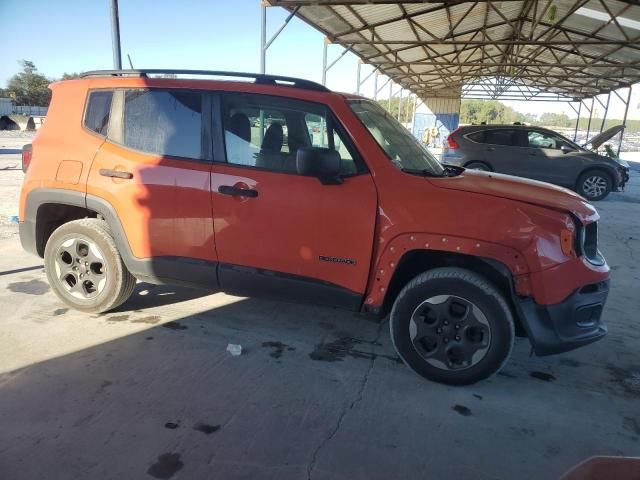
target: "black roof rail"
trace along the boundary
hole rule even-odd
[[[129,70],[100,70],[84,72],[79,75],[82,78],[101,76],[130,76],[147,77],[151,74],[199,75],[206,76],[231,77],[244,78],[253,78],[257,84],[278,85],[287,85],[299,88],[327,92],[331,91],[326,87],[318,83],[308,80],[291,77],[283,76],[242,72],[219,71],[205,70],[171,69],[131,69]]]

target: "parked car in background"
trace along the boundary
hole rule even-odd
[[[520,125],[473,125],[461,127],[450,134],[445,143],[442,158],[443,163],[473,169],[489,171],[524,177],[551,183],[572,189],[591,201],[603,200],[611,191],[621,190],[629,178],[629,165],[623,160],[600,155],[594,151],[607,141],[620,132],[620,126],[612,128],[589,140],[587,149],[576,144],[562,135],[545,128]]]

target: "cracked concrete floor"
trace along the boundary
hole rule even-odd
[[[388,325],[341,311],[216,294],[139,284],[133,298],[118,311],[100,317],[67,310],[48,289],[41,260],[22,252],[14,230],[0,240],[0,467],[0,479],[72,478],[77,479],[199,478],[250,479],[388,479],[392,478],[521,479],[555,478],[572,465],[594,454],[640,456],[640,334],[637,326],[640,307],[640,174],[635,171],[629,190],[598,204],[602,217],[601,247],[613,269],[612,290],[605,313],[611,334],[592,346],[555,357],[530,358],[527,341],[518,340],[512,358],[500,375],[479,384],[461,388],[447,387],[422,380],[396,361],[388,335]],[[241,343],[245,352],[236,358],[225,351],[228,343]]]

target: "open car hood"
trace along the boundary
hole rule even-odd
[[[602,145],[624,129],[626,125],[618,125],[608,129],[592,138],[582,147],[592,150],[596,150]]]
[[[429,178],[430,182],[439,187],[499,197],[571,213],[578,217],[583,223],[591,223],[599,218],[596,210],[579,195],[567,189],[543,182],[491,172],[487,172],[475,170],[466,170],[457,176],[439,179]]]

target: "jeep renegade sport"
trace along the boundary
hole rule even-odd
[[[567,351],[600,339],[607,333],[600,319],[609,288],[609,269],[597,246],[597,211],[581,197],[565,189],[540,182],[439,164],[398,122],[371,100],[332,92],[313,82],[276,76],[200,71],[133,70],[90,72],[78,79],[51,84],[53,97],[46,122],[23,153],[25,175],[20,204],[20,235],[23,248],[44,258],[49,285],[65,304],[84,312],[104,312],[123,304],[132,293],[136,281],[190,285],[242,295],[260,295],[390,315],[390,334],[399,356],[412,370],[429,379],[450,384],[470,384],[497,372],[508,358],[516,335],[528,337],[535,354],[546,355]],[[153,78],[150,74],[169,73],[218,77],[213,79]]]

